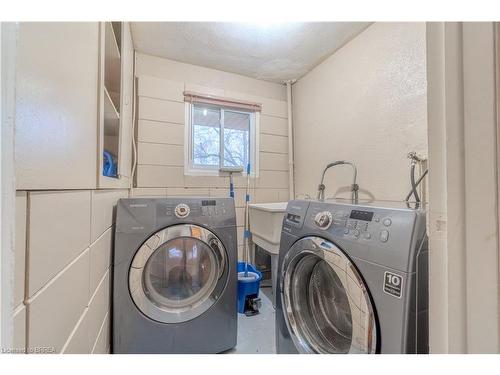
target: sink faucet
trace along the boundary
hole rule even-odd
[[[359,187],[356,182],[357,178],[357,169],[354,163],[347,161],[336,161],[328,164],[324,169],[322,174],[321,181],[318,187],[318,191],[317,200],[324,200],[324,192],[325,190],[324,179],[326,171],[330,168],[339,165],[350,165],[353,169],[353,183],[351,186],[351,198],[354,203],[357,203],[358,199],[358,193]]]

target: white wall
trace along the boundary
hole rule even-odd
[[[15,86],[16,58],[17,24],[2,22],[0,26],[0,119],[1,123],[0,148],[0,160],[1,164],[0,191],[1,195],[0,206],[0,239],[1,243],[0,266],[0,348],[8,348],[12,342],[13,334],[12,326],[13,321],[12,310],[13,290],[12,285],[13,275],[12,268],[14,261],[14,230],[15,190],[13,161],[14,157],[14,138]]]
[[[428,23],[427,28],[428,47],[429,155],[430,176],[429,183],[430,294],[430,347],[432,353],[500,353],[500,264],[498,186],[498,149],[499,145],[498,92],[500,85],[498,80],[499,64],[498,39],[500,35],[494,23],[486,22],[448,23]]]
[[[369,198],[379,200],[403,200],[410,189],[408,151],[416,151],[423,155],[427,154],[425,27],[425,23],[375,23],[298,81],[293,87],[294,140],[295,148],[295,195],[302,198],[305,193],[315,198],[322,170],[327,163],[336,160],[351,160],[358,166],[358,182],[360,186],[360,198]],[[351,171],[348,167],[337,167],[327,173],[325,197],[350,197],[349,186],[352,180]]]
[[[110,312],[111,280],[110,261],[112,253],[113,207],[119,198],[128,197],[128,189],[95,189],[97,173],[95,158],[97,150],[97,80],[98,62],[97,55],[99,43],[96,23],[20,23],[16,113],[16,170],[18,178],[16,201],[15,268],[14,283],[14,337],[13,348],[16,352],[107,353],[110,346]],[[77,85],[69,84],[64,72],[72,77],[83,71],[91,72]],[[67,42],[86,58],[78,59],[78,69],[75,70],[75,54],[68,58]],[[84,98],[79,102],[84,111],[68,111],[71,106],[65,98]],[[55,160],[47,174],[41,168],[50,164],[48,160]],[[57,132],[50,116],[57,116]],[[37,145],[45,142],[45,149],[40,151]],[[33,95],[40,99],[33,102],[29,100]],[[79,35],[69,39],[67,35]],[[47,159],[48,152],[53,159]]]
[[[136,196],[203,196],[224,197],[229,196],[229,177],[212,176],[208,177],[184,175],[184,153],[185,111],[183,91],[187,90],[225,97],[262,103],[259,140],[260,146],[259,177],[251,180],[251,202],[274,202],[288,200],[288,140],[286,91],[283,85],[258,80],[234,74],[177,62],[153,56],[138,54],[136,65],[136,74],[138,78],[138,119],[137,129],[138,151],[137,188],[132,192]],[[242,246],[244,193],[246,184],[246,177],[235,177],[235,184],[239,250],[241,255]]]
[[[110,344],[109,323],[111,273],[110,264],[112,249],[113,225],[113,208],[118,198],[128,197],[128,190],[65,190],[61,191],[40,191],[18,192],[18,210],[17,237],[26,239],[25,243],[19,241],[16,247],[22,247],[27,250],[26,269],[26,285],[16,285],[16,296],[23,297],[20,307],[26,306],[26,347],[30,350],[43,347],[53,349],[57,353],[107,353]],[[22,223],[23,215],[26,221]]]
[[[128,190],[102,190],[16,191],[15,265],[14,270],[14,339],[12,348],[17,352],[44,350],[49,353],[105,353],[109,351],[110,339],[109,329],[111,286],[110,260],[112,251],[113,209],[117,199],[128,196]]]

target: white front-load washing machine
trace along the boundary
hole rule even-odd
[[[424,211],[407,207],[402,204],[354,204],[337,201],[306,201],[297,200],[289,202],[283,222],[279,259],[279,277],[276,316],[276,337],[278,353],[428,353],[428,253]]]
[[[120,199],[117,205],[113,271],[113,329],[112,352],[117,353],[218,353],[233,348],[237,339],[237,244],[234,200],[230,198],[183,198],[143,198]]]

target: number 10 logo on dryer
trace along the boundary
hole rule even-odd
[[[402,276],[396,274],[391,272],[386,271],[384,274],[384,283],[383,288],[384,292],[395,297],[400,298],[401,298],[402,294],[403,280]]]

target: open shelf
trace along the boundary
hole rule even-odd
[[[120,128],[121,124],[120,117],[121,75],[121,52],[120,48],[121,34],[121,23],[104,22],[104,80],[102,88],[103,92],[103,128],[102,132],[103,140],[103,151],[110,151],[119,167],[120,147]],[[101,186],[113,184],[113,180],[118,180],[118,177],[104,176],[101,180]]]
[[[120,122],[120,118],[119,114],[114,105],[113,101],[105,86],[103,89],[104,93],[104,128],[103,132],[104,137],[104,141],[103,145],[104,149],[114,155],[115,158],[118,158],[119,152],[119,138]],[[108,179],[115,179],[118,177],[104,176]]]
[[[111,91],[108,90],[108,94],[111,100],[114,107],[119,114],[120,112],[120,93]]]
[[[121,74],[121,59],[120,50],[117,43],[117,39],[115,36],[115,32],[111,22],[105,22],[105,42],[104,40],[105,48],[105,85],[107,89],[111,92],[120,92]]]
[[[122,27],[122,23],[120,22],[111,22],[117,46],[120,53],[121,55],[121,41]]]
[[[118,136],[119,132],[120,120],[120,116],[106,87],[104,87],[104,136]]]
[[[124,141],[124,137],[129,137],[129,130],[132,124],[129,118],[128,103],[123,103],[123,72],[127,72],[129,77],[134,75],[130,61],[130,57],[133,52],[131,48],[129,24],[124,28],[122,22],[101,22],[100,27],[100,105],[98,163],[98,188],[127,188],[130,184],[130,173],[128,165],[124,164],[123,154],[129,149],[122,150],[122,144],[132,144]],[[116,164],[116,176],[104,176],[104,162],[106,158],[103,151],[111,153]],[[129,91],[130,84],[127,80],[125,87]],[[123,48],[123,41],[128,41]]]

